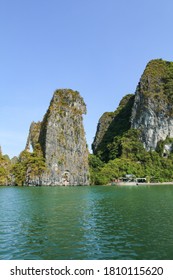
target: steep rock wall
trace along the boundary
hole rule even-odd
[[[40,132],[41,126],[41,122],[36,122],[38,123],[32,122],[30,126],[29,133],[27,140],[27,141],[26,145],[25,150],[30,151],[31,151],[31,147],[34,151],[35,150],[37,143],[38,145]]]
[[[159,141],[164,140],[168,137],[173,137],[173,63],[165,61],[160,59],[158,60],[153,60],[149,62],[141,78],[136,90],[135,99],[134,105],[132,110],[131,125],[132,128],[139,129],[141,132],[141,140],[143,143],[146,150],[155,150]]]
[[[120,136],[129,129],[131,124],[130,123],[131,112],[134,101],[134,94],[127,94],[127,95],[123,97],[119,104],[118,108],[113,112],[107,112],[103,114],[99,120],[94,141],[92,145],[93,152],[94,154],[99,156],[103,161],[108,161],[111,157],[111,145],[115,139],[115,137]]]
[[[112,112],[105,112],[100,118],[97,127],[96,134],[94,140],[93,144],[92,142],[92,147],[94,154],[97,153],[97,152],[103,141],[105,135],[108,130],[109,127],[112,122],[114,117],[114,113]]]
[[[33,151],[36,143],[40,145],[44,156],[47,169],[41,177],[41,185],[89,185],[88,152],[83,124],[83,117],[82,115],[86,113],[86,106],[83,99],[77,91],[73,91],[69,89],[63,89],[61,90],[57,90],[54,94],[49,107],[42,121],[39,125],[35,123],[31,125],[30,131],[26,147],[28,147],[30,142],[33,147]],[[31,184],[34,184],[33,179]]]

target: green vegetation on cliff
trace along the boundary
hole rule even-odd
[[[124,133],[130,129],[130,120],[131,112],[134,101],[134,95],[132,94],[127,94],[121,101],[116,111],[108,113],[104,113],[100,120],[96,135],[93,143],[92,146],[94,154],[98,156],[103,161],[107,162],[111,159],[115,158],[116,156],[120,155],[119,139],[121,138]]]
[[[78,92],[70,89],[61,89],[54,92],[54,94],[47,111],[42,122],[32,122],[30,127],[25,150],[20,155],[18,161],[14,164],[12,169],[13,173],[13,184],[18,185],[34,185],[32,186],[41,185],[88,185],[89,170],[88,163],[88,152],[85,137],[85,133],[82,122],[83,118],[82,114],[86,113],[86,106],[83,99]]]
[[[28,181],[32,181],[36,176],[38,179],[38,183],[40,179],[41,181],[41,177],[43,173],[46,169],[45,161],[39,144],[35,145],[34,151],[31,153],[26,150],[22,151],[17,162],[13,165],[12,172],[12,173],[14,177],[13,184],[20,186],[27,185]]]
[[[157,60],[152,60],[148,63],[144,72],[141,78],[140,82],[138,86],[138,90],[142,91],[143,93],[146,97],[150,97],[153,101],[159,101],[160,106],[166,102],[168,104],[173,104],[173,62],[165,61],[161,59],[155,59]],[[159,108],[162,109],[162,107]]]
[[[173,143],[173,138],[172,141],[168,140],[164,143],[159,143],[158,151],[151,151],[147,152],[144,148],[139,138],[139,132],[134,130],[130,130],[122,136],[119,140],[119,146],[121,150],[120,154],[112,160],[110,160],[106,163],[100,160],[95,154],[90,157],[90,167],[91,171],[92,184],[102,184],[102,185],[110,183],[113,180],[118,178],[123,177],[127,174],[133,174],[137,177],[147,177],[148,181],[155,182],[162,182],[173,181],[173,149],[165,157],[163,156],[164,144],[169,142]]]
[[[113,112],[107,112],[103,114],[99,121],[96,134],[92,145],[93,155],[89,155],[90,181],[91,184],[106,184],[127,174],[133,174],[138,177],[145,177],[150,181],[160,182],[167,181],[173,181],[173,63],[160,59],[149,61],[139,81],[135,94],[128,94],[121,100],[117,109]],[[88,151],[86,147],[85,132],[82,123],[83,119],[82,114],[86,113],[86,106],[82,98],[78,92],[70,89],[60,89],[55,92],[42,122],[32,123],[30,129],[25,150],[22,152],[17,160],[11,160],[0,151],[0,185],[6,185],[10,184],[21,185],[54,184],[79,184],[83,185],[88,184]],[[33,152],[29,152],[32,145]]]
[[[93,183],[98,184],[104,184],[109,183],[114,179],[125,176],[127,174],[133,174],[138,177],[146,177],[151,181],[173,181],[173,138],[169,136],[173,134],[173,118],[173,62],[168,62],[161,59],[149,61],[137,87],[135,95],[128,95],[124,97],[120,103],[118,108],[115,112],[103,114],[99,121],[95,138],[92,146],[93,148],[94,157],[90,157],[90,165]],[[157,144],[154,152],[153,147],[157,138],[155,132],[162,139],[155,143]],[[143,143],[151,145],[147,150],[144,147]],[[93,166],[93,161],[98,163],[97,168]],[[138,124],[132,127],[132,112],[133,114],[133,123]],[[165,129],[163,123],[167,125]]]
[[[11,166],[11,162],[8,156],[7,155],[3,155],[1,150],[1,146],[0,148],[0,185],[8,185],[10,181],[10,174]]]

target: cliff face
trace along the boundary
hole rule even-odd
[[[134,105],[132,111],[131,123],[131,127],[135,129],[139,129],[141,132],[141,140],[143,143],[146,150],[155,150],[159,141],[164,140],[168,137],[171,138],[173,137],[173,63],[160,60],[151,60],[148,64],[141,78],[136,90],[135,99]]]
[[[40,132],[41,126],[41,122],[36,122],[38,123],[32,122],[29,130],[29,134],[28,136],[26,145],[25,150],[26,150],[30,151],[31,147],[34,151],[35,150],[37,143],[38,145]]]
[[[122,155],[122,138],[125,132],[126,132],[130,129],[135,129],[144,147],[148,151],[157,149],[159,144],[159,150],[162,145],[163,154],[167,154],[173,149],[173,145],[169,143],[169,149],[163,146],[165,139],[169,139],[173,138],[173,62],[169,62],[159,59],[155,60],[151,60],[146,67],[142,75],[136,90],[135,95],[126,95],[121,101],[116,111],[111,113],[104,113],[100,119],[98,125],[95,138],[92,146],[94,154],[97,155],[106,162]]]
[[[10,171],[11,167],[11,162],[8,156],[7,155],[3,155],[1,149],[1,145],[0,148],[0,186],[2,186],[9,185],[11,181]]]
[[[111,146],[117,136],[122,136],[124,132],[126,132],[129,128],[130,130],[130,122],[131,112],[134,101],[134,95],[132,94],[128,94],[121,100],[117,109],[113,112],[107,112],[102,115],[100,119],[98,124],[96,133],[93,144],[92,145],[93,153],[96,155],[100,156],[102,160],[107,161],[112,158],[111,157],[111,152],[112,148]]]
[[[41,123],[31,123],[30,131],[27,142],[26,148],[27,150],[31,144],[34,151],[35,146],[40,146],[45,160],[46,170],[41,177],[41,185],[88,185],[89,181],[88,174],[89,174],[88,163],[88,152],[83,124],[83,119],[82,114],[86,113],[86,106],[82,98],[78,92],[67,89],[60,90],[57,90],[54,94],[49,107]],[[34,184],[33,179],[32,182],[28,182],[28,184]]]
[[[138,178],[146,178],[148,182],[173,182],[173,62],[169,62],[158,59],[149,62],[142,75],[136,90],[135,95],[127,96],[121,101],[116,111],[110,114],[106,113],[100,118],[96,134],[93,145],[93,149],[94,155],[90,158],[91,174],[91,179],[94,184],[106,184],[112,181],[115,182],[127,174],[132,174]],[[100,159],[105,162],[101,164]]]
[[[102,145],[103,140],[108,129],[113,120],[114,116],[114,112],[105,112],[101,117],[99,120],[97,127],[96,133],[93,144],[92,143],[92,148],[94,153],[98,153],[96,152],[100,150],[99,149],[100,145]]]

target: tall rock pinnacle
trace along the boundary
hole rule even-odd
[[[60,89],[55,92],[42,122],[37,125],[33,122],[30,129],[30,135],[28,136],[27,147],[32,145],[34,151],[34,146],[37,139],[44,156],[47,170],[43,175],[41,179],[41,185],[88,185],[89,183],[88,152],[83,124],[83,117],[82,115],[86,113],[86,106],[83,99],[77,91],[73,91],[69,89]]]

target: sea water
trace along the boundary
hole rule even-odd
[[[135,186],[127,187],[105,186],[75,187],[0,187],[0,260],[29,260],[47,260],[51,259],[58,260],[86,260],[117,259],[122,260],[131,259],[135,260],[140,259],[173,259],[173,186]]]

